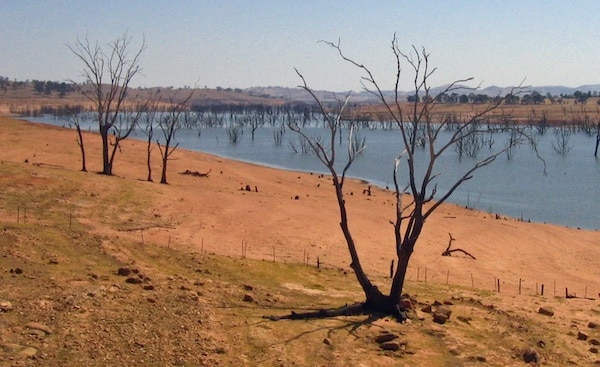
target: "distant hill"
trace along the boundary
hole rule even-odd
[[[313,97],[303,89],[299,88],[275,87],[254,87],[243,90],[251,95],[294,101],[309,103],[314,102]],[[525,86],[522,90],[524,93],[536,91],[543,95],[549,94],[553,96],[570,95],[577,91],[600,94],[600,84],[591,84],[589,85],[583,85],[575,88],[562,86]],[[472,93],[479,94],[483,94],[491,96],[503,96],[515,89],[515,87],[506,87],[491,86],[479,89],[474,89],[465,87],[452,90],[459,95]],[[365,104],[378,103],[376,97],[367,91],[351,92],[351,103]],[[336,92],[320,90],[315,90],[314,93],[321,101],[327,102],[331,102],[345,98],[347,92]],[[448,86],[439,86],[431,89],[431,93],[435,95],[444,90]],[[390,99],[394,97],[394,90],[383,91],[384,96]],[[398,93],[403,101],[409,96],[412,92],[402,91]]]

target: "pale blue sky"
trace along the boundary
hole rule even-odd
[[[0,75],[19,80],[32,79],[61,81],[71,79],[80,81],[81,64],[65,46],[86,35],[104,45],[126,32],[133,37],[133,45],[139,45],[144,36],[148,47],[140,59],[144,72],[133,81],[134,86],[175,86],[194,85],[211,87],[296,86],[300,83],[293,67],[299,69],[314,89],[340,90],[360,90],[359,73],[340,59],[334,50],[317,41],[322,40],[336,41],[340,39],[346,54],[370,67],[385,89],[390,89],[395,75],[395,63],[390,48],[391,39],[396,32],[403,50],[409,50],[411,45],[424,46],[431,55],[431,63],[439,69],[430,82],[433,86],[441,85],[460,78],[473,77],[484,86],[514,86],[526,78],[526,85],[563,85],[572,87],[600,83],[600,2],[596,1],[321,1],[226,1],[42,0],[38,1],[0,0]],[[401,89],[410,90],[410,82],[407,78]]]

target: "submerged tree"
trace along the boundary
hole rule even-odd
[[[301,87],[309,93],[317,104],[326,123],[329,135],[327,139],[315,138],[295,123],[289,126],[309,142],[312,149],[331,174],[340,214],[340,224],[351,259],[351,266],[365,295],[365,302],[353,306],[353,311],[378,312],[394,315],[402,321],[406,316],[400,305],[407,269],[418,239],[429,216],[462,184],[472,178],[475,171],[490,164],[499,156],[528,137],[521,128],[515,125],[509,128],[518,134],[504,146],[493,151],[460,174],[445,192],[438,192],[435,180],[441,174],[438,170],[438,160],[443,153],[453,148],[458,142],[492,132],[506,130],[505,126],[478,123],[490,115],[506,98],[495,98],[490,104],[478,106],[470,116],[460,121],[447,139],[441,139],[441,133],[447,128],[448,120],[434,121],[432,112],[438,103],[441,95],[450,94],[472,78],[454,81],[437,94],[431,94],[429,82],[436,69],[430,66],[429,55],[424,48],[420,50],[414,47],[407,55],[400,50],[395,35],[390,45],[396,62],[395,94],[393,100],[386,98],[380,86],[373,76],[369,68],[344,55],[339,43],[324,42],[337,51],[341,59],[357,68],[362,73],[361,82],[364,88],[378,99],[385,110],[387,120],[393,122],[399,132],[403,152],[396,159],[393,166],[395,197],[395,218],[391,221],[394,229],[397,260],[389,293],[385,294],[373,283],[363,268],[352,233],[344,196],[344,187],[346,175],[356,156],[362,150],[353,144],[353,132],[351,128],[348,139],[348,158],[340,173],[336,167],[336,138],[343,127],[342,115],[348,103],[344,103],[336,112],[326,107],[308,85],[303,75],[296,70],[302,81]],[[401,66],[406,63],[413,76],[414,97],[408,105],[400,100],[399,86],[403,70]],[[399,168],[402,162],[406,162],[407,184],[401,187],[399,180]],[[309,316],[330,316],[329,312],[317,312]],[[409,202],[403,202],[403,192],[408,192]],[[417,149],[423,137],[425,141],[424,148]],[[291,318],[298,318],[300,314],[292,313]],[[517,90],[513,90],[510,95],[514,95]]]
[[[104,51],[97,42],[92,44],[87,36],[83,39],[78,39],[74,46],[68,45],[69,49],[81,60],[84,66],[82,72],[86,80],[80,89],[82,94],[93,103],[95,110],[102,142],[102,153],[103,167],[101,174],[112,175],[113,165],[116,151],[120,149],[120,142],[128,137],[133,130],[141,114],[135,114],[125,120],[122,115],[126,108],[126,101],[128,88],[132,80],[140,71],[139,59],[146,46],[145,41],[131,54],[131,37],[125,34],[108,45],[108,52]]]

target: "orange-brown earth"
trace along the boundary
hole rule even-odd
[[[117,365],[121,360],[124,365],[457,365],[508,365],[519,362],[521,348],[537,349],[541,365],[586,364],[599,360],[588,341],[577,340],[578,330],[587,333],[592,341],[600,338],[600,332],[588,328],[588,322],[599,322],[600,308],[600,232],[527,222],[445,204],[427,221],[409,268],[407,291],[423,304],[448,298],[454,303],[453,321],[441,326],[422,316],[409,325],[395,324],[387,319],[365,324],[364,318],[310,322],[260,322],[263,314],[283,314],[294,308],[334,306],[362,299],[348,266],[349,258],[338,224],[338,211],[328,176],[277,170],[178,149],[169,162],[169,185],[146,182],[145,143],[128,139],[116,159],[113,178],[92,173],[101,169],[99,139],[95,134],[84,135],[90,173],[79,172],[80,156],[73,131],[0,117],[0,162],[2,187],[0,287],[0,302],[11,302],[10,310],[0,313],[0,366],[33,365]],[[367,183],[349,180],[345,189],[350,223],[364,267],[384,289],[390,283],[385,279],[394,256],[392,219],[395,213],[392,193],[373,188],[371,197],[363,193]],[[408,340],[406,353],[383,352],[373,345],[374,333],[383,327]],[[151,279],[154,289],[145,292],[124,284],[115,271],[121,266],[136,267]],[[439,256],[446,246],[449,232],[456,240],[452,246],[465,249],[477,258]],[[75,251],[52,248],[52,236],[71,236]],[[255,273],[264,266],[280,267],[270,271],[299,273],[293,278],[273,284],[282,274]],[[52,334],[29,333],[26,324],[33,321],[52,327]],[[220,260],[248,275],[235,278],[231,270],[211,270]],[[186,170],[210,172],[207,178],[177,174]],[[541,305],[554,308],[553,318],[536,313]],[[154,179],[158,179],[160,164],[155,148],[153,159]],[[317,257],[325,270],[316,274],[300,272],[314,268]],[[28,345],[35,349],[32,357],[20,353]],[[74,275],[72,266],[57,272],[63,264],[83,267]],[[69,235],[66,223],[79,229],[76,235]],[[302,264],[308,254],[309,268],[283,264]],[[580,298],[564,299],[565,289]],[[245,292],[256,299],[242,302]],[[53,215],[63,213],[58,227]],[[23,211],[28,210],[28,221],[24,224]],[[40,233],[59,231],[48,237]],[[13,273],[18,266],[24,273]]]

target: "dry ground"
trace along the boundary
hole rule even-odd
[[[428,222],[411,264],[407,292],[418,301],[416,314],[409,324],[398,324],[386,318],[350,317],[311,321],[266,321],[262,315],[284,315],[292,310],[334,307],[362,299],[348,266],[348,257],[337,223],[337,213],[329,179],[317,175],[274,170],[187,151],[176,151],[170,165],[169,186],[145,181],[144,143],[127,141],[115,164],[114,178],[81,171],[74,131],[0,118],[0,324],[0,366],[103,366],[107,365],[196,366],[262,365],[269,366],[428,366],[513,365],[522,363],[522,351],[530,347],[538,353],[540,365],[589,365],[600,359],[592,350],[600,334],[588,324],[600,321],[599,281],[600,233],[500,218],[492,214],[445,205]],[[392,229],[388,222],[393,215],[392,195],[376,189],[371,197],[361,193],[366,184],[351,181],[346,189],[351,223],[366,268],[383,289],[389,285],[386,275],[393,255]],[[439,326],[421,309],[437,300],[450,302],[453,313],[448,323]],[[398,335],[403,347],[397,352],[382,351],[373,340],[385,329]],[[478,259],[439,256],[446,246],[449,231],[457,241],[453,244],[474,254]],[[86,134],[90,171],[100,170],[98,136]],[[212,172],[203,178],[176,174],[185,170]],[[537,313],[542,305],[555,309],[552,318]],[[565,288],[581,298],[564,299]],[[119,277],[119,267],[137,271]],[[140,279],[140,284],[125,283],[128,277]],[[588,335],[588,341],[578,340],[579,331]],[[493,291],[499,278],[502,292]],[[324,267],[315,269],[317,255]],[[544,283],[545,296],[537,294]],[[302,265],[307,253],[310,266]],[[247,185],[259,191],[241,190]]]

